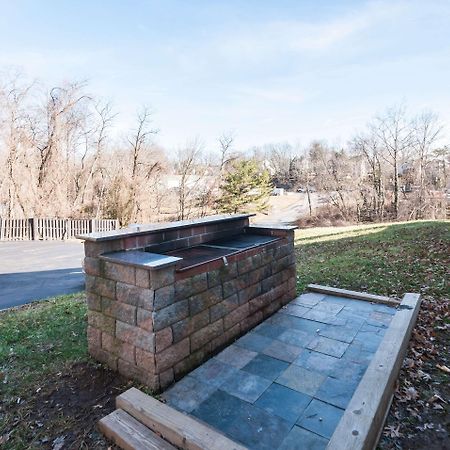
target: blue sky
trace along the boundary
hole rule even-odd
[[[211,149],[215,147],[217,138],[223,131],[234,130],[239,149],[271,142],[288,141],[305,145],[312,139],[325,138],[332,144],[343,144],[375,114],[392,105],[404,103],[411,112],[430,109],[440,114],[441,119],[450,124],[450,1],[322,1],[254,0],[192,1],[44,0],[40,1],[0,0],[0,68],[19,67],[29,76],[38,78],[47,84],[57,84],[64,80],[89,80],[89,90],[94,94],[111,100],[118,115],[116,125],[119,132],[130,126],[136,110],[144,103],[154,109],[154,124],[160,131],[157,141],[171,150],[198,136]]]

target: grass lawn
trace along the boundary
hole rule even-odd
[[[403,224],[390,224],[298,230],[296,236],[296,244],[299,293],[310,283],[317,283],[399,297],[406,292],[420,292],[425,299],[407,359],[408,368],[402,371],[401,380],[381,445],[382,448],[411,448],[410,441],[415,438],[415,449],[422,442],[423,448],[438,443],[444,428],[449,426],[449,375],[435,366],[449,366],[449,294],[448,277],[450,238],[450,222],[412,222]],[[132,384],[88,358],[86,346],[86,309],[83,293],[59,298],[0,313],[0,447],[5,449],[52,448],[109,448],[95,428],[96,421],[113,409],[115,396]],[[447,404],[439,400],[428,402],[434,394],[447,399]]]

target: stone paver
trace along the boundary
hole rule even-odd
[[[251,449],[289,450],[294,449],[319,450],[325,448],[383,337],[395,310],[387,306],[315,293],[306,293],[295,299],[288,305],[177,383],[162,395],[168,404],[198,418]]]
[[[224,383],[221,385],[221,389],[228,393],[248,402],[252,403],[258,399],[261,395],[271,384],[271,380],[243,371],[238,371],[236,375],[230,378]]]
[[[332,339],[326,338],[327,337],[318,336],[310,342],[307,346],[308,349],[331,356],[337,357],[341,357],[345,352],[348,348],[349,344]]]
[[[288,388],[274,382],[262,395],[256,402],[255,405],[292,423],[293,425],[312,400],[312,397]]]
[[[278,340],[274,340],[274,342],[264,349],[263,352],[266,355],[271,356],[278,359],[282,361],[290,362],[291,363],[296,360],[299,355],[303,352],[303,349],[294,345],[290,345],[284,342]]]
[[[239,369],[243,367],[249,363],[259,353],[234,345],[230,345],[218,355],[217,354],[216,359],[224,363],[235,367]]]
[[[194,409],[198,407],[200,403],[207,399],[216,389],[214,386],[205,384],[191,376],[186,376],[175,385],[166,395],[166,400],[178,409],[186,412],[190,412]]]
[[[206,384],[213,386],[218,387],[225,383],[229,379],[237,373],[237,369],[222,362],[214,358],[213,358],[208,361],[193,371],[190,375],[191,376]]]
[[[280,384],[284,385],[290,388],[309,395],[314,395],[325,379],[325,376],[296,365],[291,365],[276,381]]]
[[[294,426],[279,448],[279,450],[325,450],[328,443],[328,440],[316,434],[309,431],[298,426]]]
[[[277,378],[289,367],[289,363],[280,360],[263,354],[262,355],[258,355],[253,359],[245,366],[243,368],[244,371],[258,375],[269,380],[273,381]]]
[[[333,372],[341,359],[321,353],[310,350],[306,350],[300,354],[300,355],[294,362],[294,364],[305,368],[311,371],[325,375],[329,375]]]
[[[329,439],[337,425],[344,412],[344,410],[331,405],[316,399],[313,399],[300,418],[297,423],[300,426],[321,436]]]

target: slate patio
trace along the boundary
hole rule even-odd
[[[307,293],[298,297],[281,310],[178,382],[161,396],[166,403],[209,424],[234,440],[252,449],[265,450],[324,449],[333,433],[366,369],[375,353],[396,310],[392,307],[346,298],[315,293]]]

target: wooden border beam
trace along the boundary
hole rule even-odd
[[[398,306],[400,302],[390,297],[382,296],[361,292],[348,290],[325,286],[314,284],[310,284],[306,287],[311,291],[316,292],[328,295],[334,295],[354,299],[389,305],[392,306]]]
[[[375,355],[366,371],[327,446],[327,450],[371,450],[375,448],[380,436],[392,401],[395,385],[407,348],[410,337],[419,311],[421,300],[419,294],[407,293],[404,297],[397,310]]]
[[[162,438],[178,448],[188,450],[247,450],[247,448],[233,441],[214,429],[199,421],[192,417],[182,413],[134,388],[131,388],[116,398],[116,407],[123,410],[140,422],[162,437]]]

